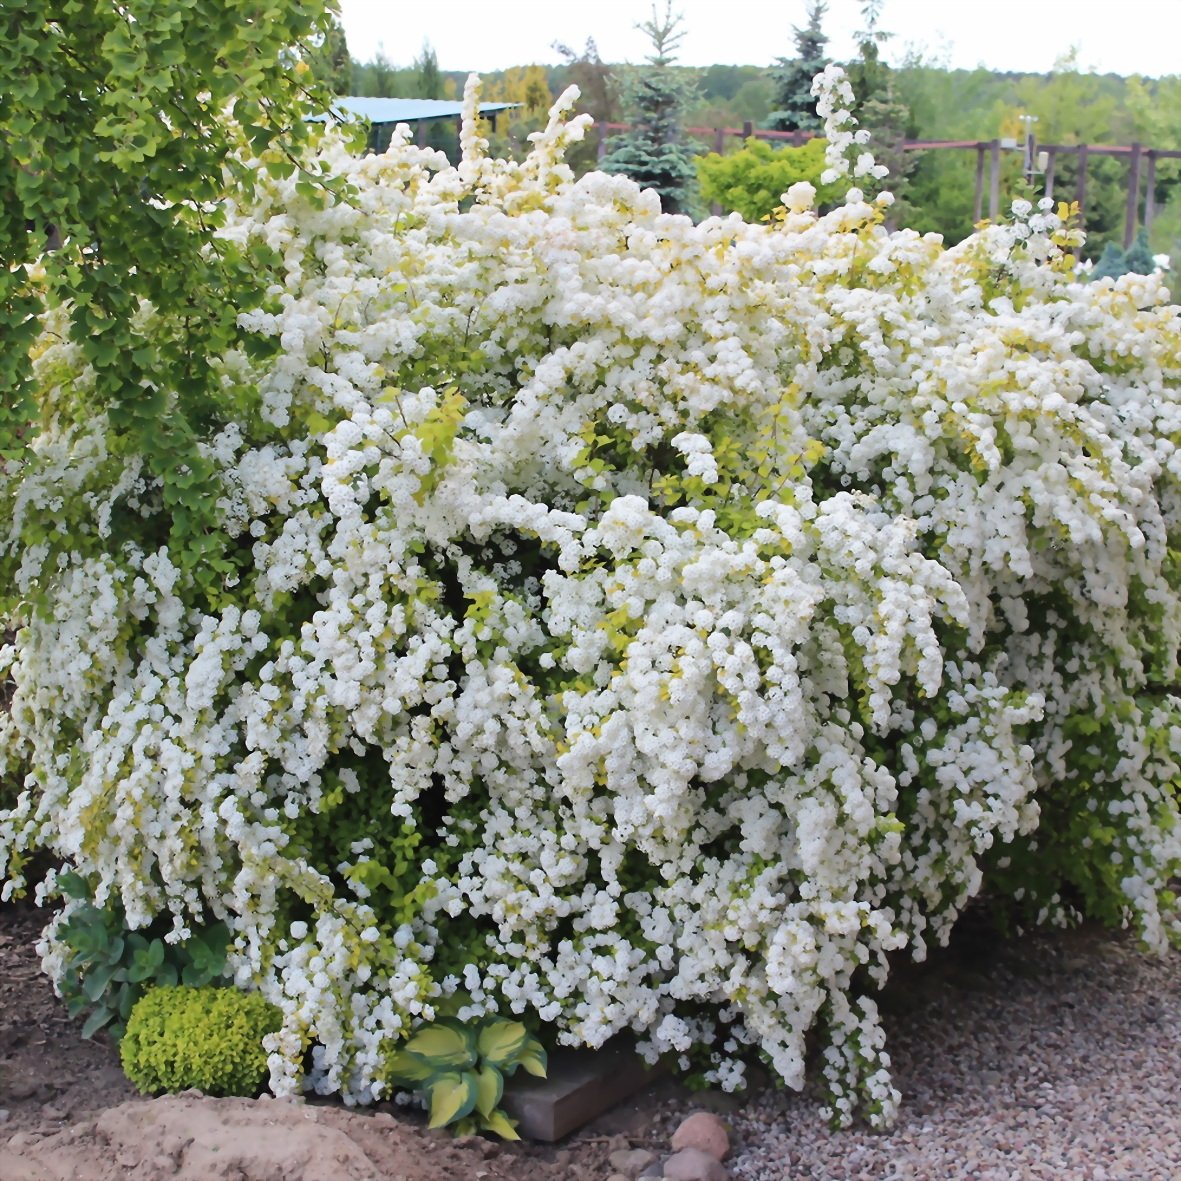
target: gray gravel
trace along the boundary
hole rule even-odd
[[[977,945],[970,955],[951,955],[927,974],[912,974],[893,989],[885,1017],[896,1085],[903,1094],[902,1112],[892,1132],[876,1134],[865,1127],[829,1132],[818,1114],[822,1101],[817,1093],[784,1096],[768,1090],[730,1114],[736,1151],[728,1162],[733,1178],[760,1181],[1181,1181],[1181,951],[1159,958],[1141,955],[1127,939],[1092,932],[1031,937],[1012,945]]]

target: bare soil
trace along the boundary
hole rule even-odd
[[[7,905],[0,907],[0,1175],[2,1181],[375,1181],[598,1181],[612,1174],[608,1156],[615,1149],[639,1147],[666,1152],[670,1125],[686,1093],[671,1082],[652,1088],[557,1145],[520,1144],[427,1131],[419,1113],[388,1103],[358,1112],[327,1101],[208,1098],[193,1092],[150,1099],[140,1098],[122,1073],[116,1050],[102,1038],[85,1042],[40,970],[34,946],[47,915],[30,907]]]

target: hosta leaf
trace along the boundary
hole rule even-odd
[[[477,1072],[477,1088],[476,1109],[482,1117],[488,1118],[499,1104],[504,1090],[504,1079],[500,1071],[494,1065],[484,1064]]]
[[[437,1023],[419,1030],[405,1042],[404,1049],[420,1056],[436,1067],[454,1067],[469,1068],[476,1063],[476,1046],[474,1034],[462,1027]]]
[[[531,1075],[540,1078],[545,1078],[547,1069],[547,1054],[544,1048],[535,1043],[517,1057],[515,1065],[519,1066]]]
[[[423,1082],[436,1073],[436,1067],[416,1053],[402,1049],[393,1052],[387,1059],[387,1065],[391,1081],[401,1085],[411,1085]]]
[[[480,1125],[482,1129],[493,1133],[506,1140],[519,1140],[520,1137],[516,1130],[516,1124],[504,1112],[497,1110],[486,1116],[481,1116]]]
[[[477,1096],[477,1076],[472,1071],[449,1071],[434,1078],[427,1087],[429,1099],[429,1127],[433,1129],[445,1126],[470,1114],[475,1107]]]
[[[529,1035],[527,1029],[521,1022],[502,1019],[494,1019],[484,1026],[479,1034],[477,1046],[480,1058],[484,1061],[499,1066],[507,1065],[525,1046]]]

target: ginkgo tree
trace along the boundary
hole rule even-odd
[[[271,148],[270,165],[277,171],[295,169],[316,128],[306,118],[328,103],[306,62],[328,34],[332,0],[60,0],[1,0],[0,5],[0,186],[7,195],[0,212],[0,448],[6,464],[37,462],[27,449],[46,410],[34,395],[33,346],[44,308],[69,302],[68,331],[93,384],[92,405],[107,416],[113,450],[142,454],[161,487],[172,553],[188,567],[214,577],[221,566],[212,469],[197,444],[225,409],[208,358],[239,339],[238,314],[261,299],[271,258],[257,243],[241,248],[219,235],[229,193],[253,193],[258,170],[247,154]],[[141,310],[148,305],[157,313],[153,332],[144,334]]]

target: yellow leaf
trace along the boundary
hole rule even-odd
[[[530,1074],[536,1077],[543,1078],[547,1077],[546,1071],[547,1059],[546,1051],[539,1045],[534,1045],[517,1057],[517,1064]]]
[[[492,1132],[507,1140],[519,1140],[520,1138],[515,1128],[515,1124],[502,1111],[495,1111],[491,1115],[483,1117],[480,1122],[483,1130]]]
[[[483,1065],[477,1073],[477,1088],[476,1109],[483,1118],[488,1119],[498,1106],[504,1090],[504,1080],[499,1070],[494,1065]]]
[[[433,1129],[445,1126],[465,1117],[474,1109],[477,1096],[477,1076],[470,1071],[461,1073],[448,1072],[439,1076],[428,1085],[430,1119],[428,1126]]]
[[[401,1085],[406,1085],[423,1082],[433,1074],[435,1068],[428,1062],[417,1054],[398,1049],[388,1056],[386,1064],[391,1080]]]
[[[435,1024],[420,1030],[407,1040],[404,1049],[425,1059],[434,1066],[452,1066],[469,1067],[475,1065],[476,1057],[474,1039],[469,1032],[462,1029]]]
[[[497,1019],[486,1024],[479,1034],[477,1045],[480,1059],[496,1066],[503,1066],[524,1047],[528,1036],[528,1031],[521,1022],[504,1019]]]

